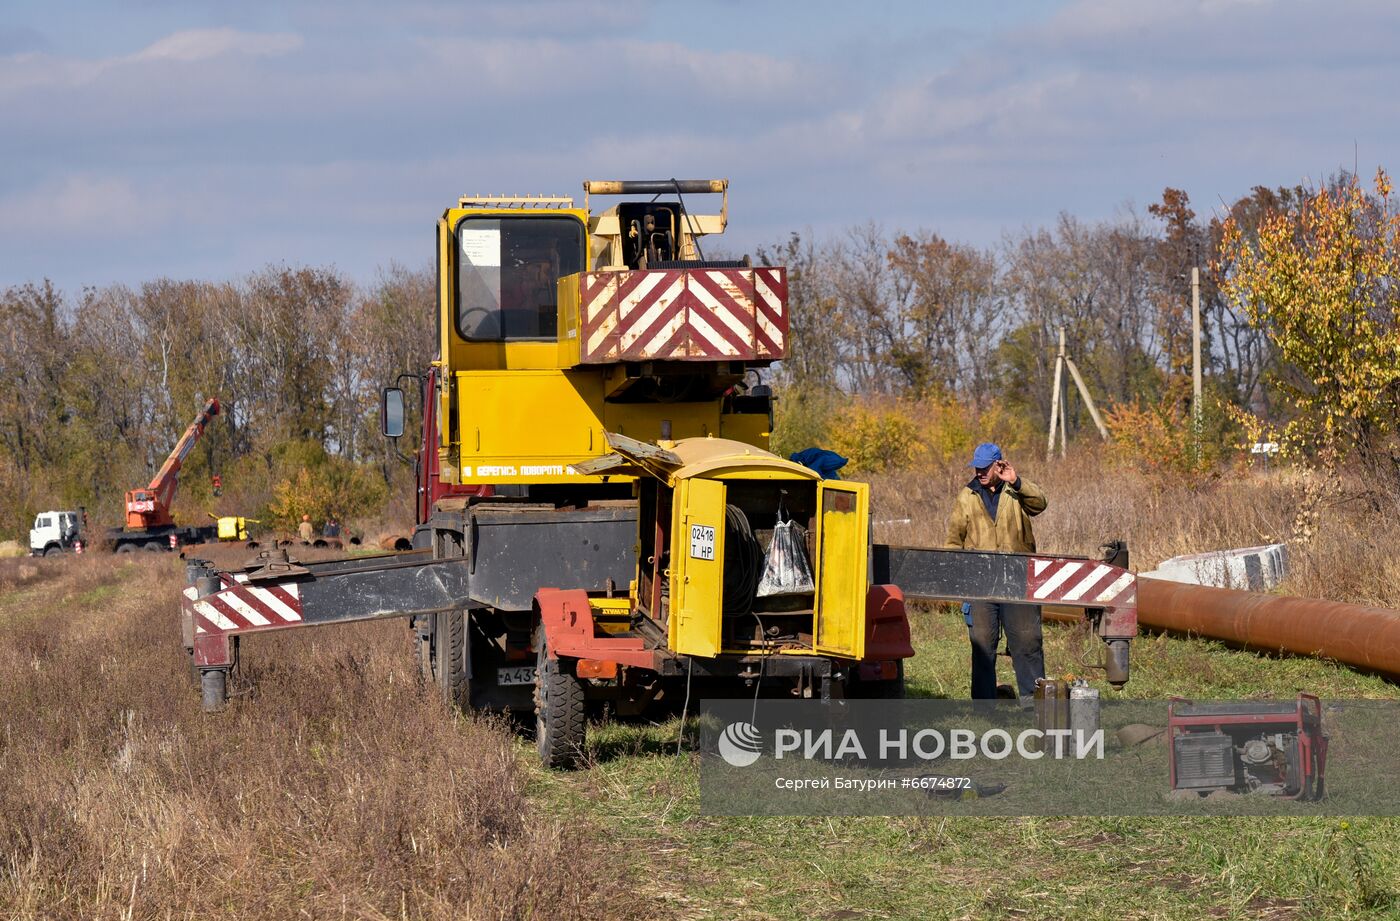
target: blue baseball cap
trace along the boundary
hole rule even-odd
[[[980,444],[975,448],[972,460],[968,465],[974,468],[979,469],[989,466],[994,462],[1002,459],[1002,453],[1000,447],[994,443],[987,442]]]

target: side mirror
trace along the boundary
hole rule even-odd
[[[405,411],[403,390],[393,387],[385,387],[381,392],[381,429],[384,436],[395,440],[404,434]]]

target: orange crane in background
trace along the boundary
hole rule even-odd
[[[131,552],[138,549],[151,550],[172,550],[181,545],[216,539],[216,528],[212,526],[177,526],[170,511],[178,485],[178,475],[184,461],[212,418],[221,412],[220,400],[216,397],[210,399],[188,427],[148,486],[127,491],[125,498],[125,527],[109,533],[116,552]]]

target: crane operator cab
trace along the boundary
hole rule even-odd
[[[557,334],[557,279],[582,271],[585,233],[582,223],[571,216],[531,215],[506,219],[489,216],[467,216],[458,227],[462,258],[458,261],[459,333],[468,340],[554,340]]]
[[[438,470],[444,485],[486,484],[518,494],[556,499],[566,485],[570,502],[620,495],[626,483],[574,471],[574,462],[609,453],[604,433],[613,432],[646,441],[712,436],[766,448],[772,424],[771,395],[762,375],[783,354],[786,338],[786,276],[783,267],[750,265],[749,261],[707,261],[700,238],[723,232],[727,219],[727,180],[589,181],[582,208],[569,196],[478,196],[464,198],[438,222],[440,348],[435,367]],[[686,206],[705,195],[722,197],[719,213],[701,213]],[[624,200],[598,211],[590,207],[589,198],[621,196]]]

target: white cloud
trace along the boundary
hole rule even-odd
[[[300,36],[288,33],[255,33],[226,28],[181,31],[165,36],[134,54],[97,58],[72,57],[51,53],[29,52],[0,57],[0,98],[8,96],[21,101],[27,93],[54,91],[91,92],[98,96],[112,91],[112,81],[129,81],[115,84],[117,92],[143,83],[147,94],[172,89],[168,72],[153,73],[151,69],[166,65],[178,66],[232,58],[262,58],[286,55],[301,48],[304,42]],[[192,74],[190,79],[201,79],[200,74]]]
[[[405,32],[438,35],[471,36],[467,39],[457,39],[459,50],[471,41],[483,44],[509,36],[533,38],[544,36],[577,40],[599,36],[624,34],[647,22],[655,14],[654,0],[445,0],[398,0],[390,5],[381,0],[300,0],[291,11],[299,23],[318,34],[329,31],[347,35],[372,33]]]
[[[484,94],[508,98],[535,97],[546,103],[553,97],[593,95],[599,110],[638,122],[642,108],[669,103],[675,107],[706,105],[722,100],[762,101],[764,107],[801,102],[825,77],[824,69],[772,55],[743,51],[717,51],[690,48],[678,43],[615,37],[574,41],[553,38],[484,38],[464,57],[462,41],[455,37],[421,39],[421,46],[432,56],[440,72],[460,74],[457,83],[473,95],[466,97],[467,103],[485,101]]]
[[[227,55],[269,56],[287,54],[302,47],[303,42],[300,36],[288,33],[253,33],[226,28],[188,30],[174,33],[155,42],[127,59],[133,61],[171,60],[189,63]]]
[[[149,190],[139,190],[131,179],[119,175],[75,174],[49,181],[0,199],[0,237],[23,240],[45,235],[71,239],[80,234],[100,242],[104,236],[156,230],[171,212],[173,203]]]

